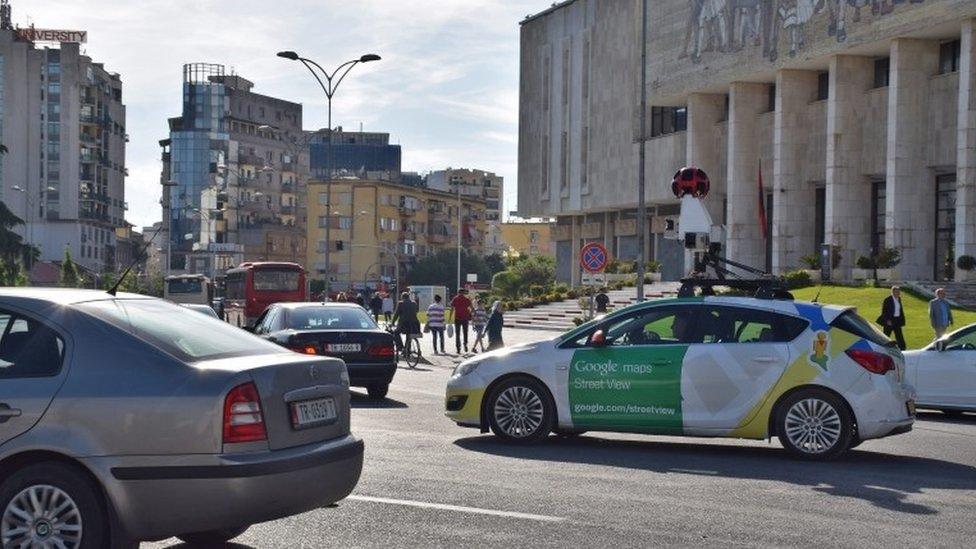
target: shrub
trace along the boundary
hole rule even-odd
[[[901,259],[900,250],[897,248],[882,247],[875,257],[875,262],[880,269],[887,269],[895,267],[899,264]]]
[[[529,287],[529,295],[533,297],[537,297],[542,295],[545,291],[545,287],[541,285],[536,284]]]
[[[635,266],[633,262],[628,261],[626,262],[618,262],[616,273],[621,274],[629,274],[635,272]]]
[[[645,275],[644,282],[646,284],[654,284],[655,282],[655,280],[648,274],[649,275]]]
[[[855,264],[858,268],[868,270],[874,269],[876,266],[875,260],[870,257],[861,255],[857,257]]]
[[[559,283],[554,286],[553,291],[559,294],[563,294],[564,295],[569,292],[570,289],[568,285],[564,283]]]
[[[576,316],[577,317],[573,317],[572,322],[573,322],[575,326],[579,326],[584,323],[584,319],[582,317]]]
[[[645,265],[645,273],[659,273],[662,266],[660,262],[655,260],[651,260],[653,261],[648,261]]]
[[[811,286],[813,283],[811,276],[806,270],[793,270],[784,274],[783,278],[786,284],[789,289],[797,289]]]
[[[809,270],[820,270],[822,267],[822,262],[820,254],[810,254],[800,258],[800,262]]]
[[[956,264],[959,269],[965,271],[971,271],[976,269],[976,259],[972,256],[966,255],[962,255],[957,258]]]

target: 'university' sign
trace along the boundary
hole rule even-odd
[[[62,30],[50,29],[40,29],[31,27],[29,28],[18,29],[18,33],[21,39],[38,42],[62,42],[87,43],[87,31]]]

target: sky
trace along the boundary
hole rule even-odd
[[[15,25],[89,31],[85,52],[109,71],[121,73],[128,131],[126,199],[130,206],[126,218],[140,228],[160,220],[160,140],[168,137],[167,118],[180,115],[182,64],[194,62],[218,63],[255,83],[254,92],[303,103],[305,129],[326,127],[325,97],[303,65],[274,56],[280,50],[294,50],[328,68],[367,53],[377,53],[384,59],[354,68],[333,99],[333,122],[347,129],[390,132],[392,142],[402,145],[403,171],[428,171],[450,167],[476,168],[494,172],[505,177],[505,212],[516,208],[519,21],[552,5],[550,0],[11,0]]]

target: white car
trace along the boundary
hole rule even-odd
[[[778,436],[785,449],[809,459],[831,459],[863,441],[911,431],[914,420],[914,389],[905,381],[902,353],[852,309],[786,300],[722,297],[700,297],[658,300],[629,306],[550,340],[503,349],[473,358],[459,365],[447,386],[446,415],[460,425],[479,428],[509,442],[538,442],[552,433],[570,435],[589,430],[761,439]]]
[[[956,415],[966,411],[976,411],[976,325],[971,325],[946,335],[920,350],[909,351],[905,352],[907,380],[916,387],[918,407],[937,409],[951,415]]]

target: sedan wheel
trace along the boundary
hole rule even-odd
[[[782,445],[795,455],[808,459],[821,460],[833,459],[851,447],[853,436],[852,421],[846,407],[833,395],[825,391],[812,389],[801,391],[792,395],[778,406],[777,431]]]
[[[528,378],[514,378],[504,382],[493,391],[488,401],[488,410],[490,427],[497,437],[509,442],[526,443],[537,442],[547,437],[552,428],[554,416],[554,409],[545,386],[536,380]]]
[[[82,549],[101,547],[105,532],[105,515],[94,489],[78,472],[67,466],[57,463],[32,466],[15,473],[0,486],[0,504],[2,511],[0,518],[0,543],[4,547],[16,547]]]

